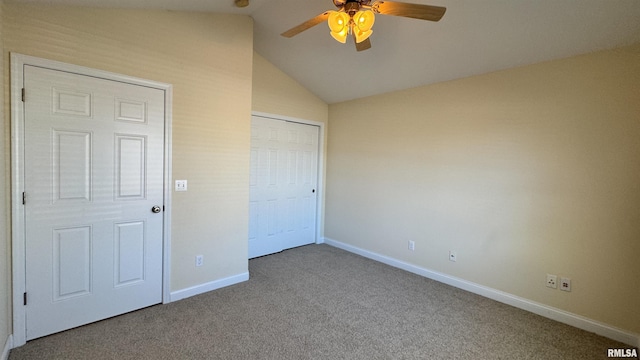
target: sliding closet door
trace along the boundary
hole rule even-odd
[[[314,243],[316,238],[318,159],[318,151],[319,127],[315,126],[253,116],[252,121],[250,193],[249,248],[249,258],[270,254],[294,247]]]

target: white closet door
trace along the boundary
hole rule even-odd
[[[26,98],[24,105],[25,117],[25,150],[26,288],[27,294],[26,317],[27,339],[32,339],[158,303],[162,301],[162,266],[163,192],[164,92],[160,90],[87,76],[26,65],[24,75]],[[158,211],[152,211],[153,206],[159,206]]]
[[[270,254],[294,247],[314,243],[316,239],[318,159],[319,137],[319,127],[315,126],[253,116],[252,121],[250,190],[249,258]]]

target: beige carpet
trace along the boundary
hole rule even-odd
[[[250,261],[250,278],[247,282],[166,305],[159,305],[29,342],[24,346],[11,351],[9,360],[30,359],[582,359],[607,359],[607,348],[629,348],[623,344],[400,270],[358,256],[326,245],[310,245]]]

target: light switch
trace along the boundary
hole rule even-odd
[[[187,191],[187,180],[176,180],[175,183],[175,191]]]

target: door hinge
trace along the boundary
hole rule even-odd
[[[22,194],[22,204],[25,205],[26,203],[26,194],[24,191]]]
[[[25,102],[25,88],[22,88],[21,91],[21,98],[22,102]]]
[[[26,307],[27,303],[27,294],[28,293],[24,292],[23,297],[23,305],[25,305]]]

